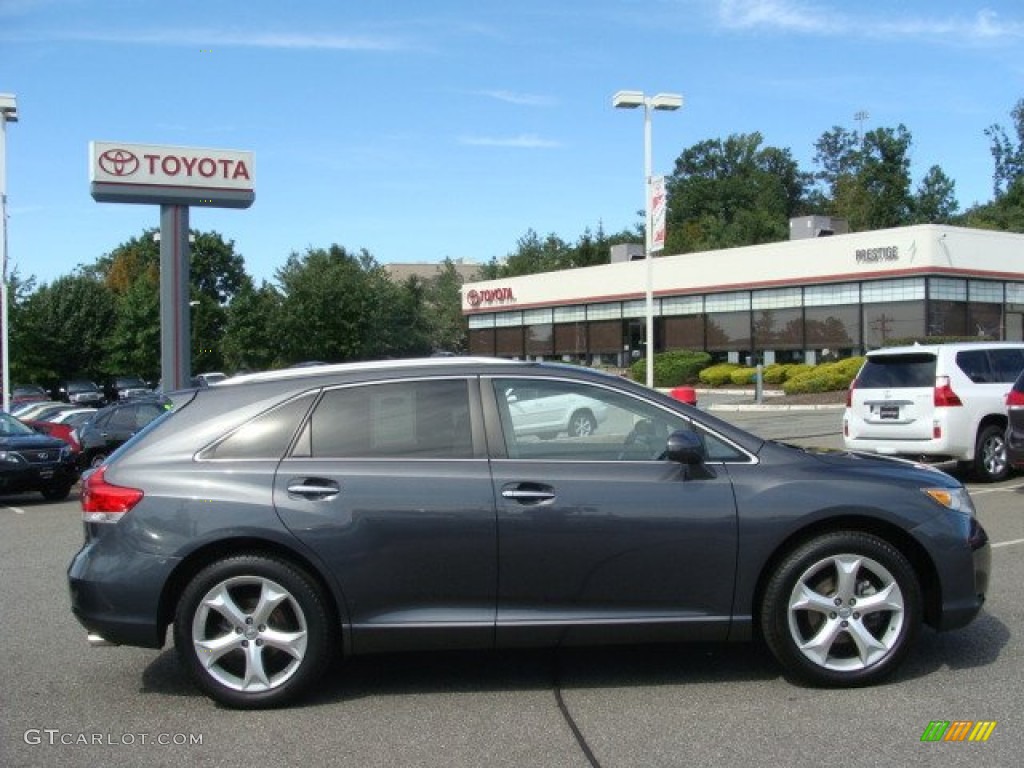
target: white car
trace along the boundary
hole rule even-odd
[[[563,391],[551,392],[528,387],[515,387],[507,394],[509,414],[516,436],[535,435],[543,439],[552,439],[564,434],[570,437],[586,437],[592,435],[607,416],[607,408],[605,404],[584,396]]]
[[[1005,398],[1018,374],[1024,369],[1024,342],[972,342],[883,348],[869,352],[865,362],[849,389],[843,423],[844,444],[848,449],[936,462],[955,461],[979,480],[990,482],[1004,479],[1009,471],[1005,440],[1007,424]]]

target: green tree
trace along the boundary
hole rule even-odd
[[[444,351],[456,354],[464,353],[468,347],[466,324],[461,308],[461,289],[463,281],[452,260],[448,258],[441,264],[439,274],[428,281],[426,288],[425,303],[430,321],[430,343],[433,351]]]
[[[238,292],[228,306],[225,331],[222,341],[225,368],[230,371],[253,371],[274,368],[283,364],[277,330],[284,296],[273,286],[265,281],[257,288],[245,284]]]
[[[108,353],[104,362],[104,376],[129,374],[138,375],[152,382],[159,378],[161,349],[159,296],[154,280],[148,273],[143,273],[126,287],[120,295],[115,295],[115,320],[109,336]]]
[[[276,275],[283,297],[278,327],[281,360],[289,364],[313,359],[331,362],[371,359],[379,356],[387,345],[378,320],[387,310],[380,301],[379,266],[365,250],[358,255],[351,254],[341,246],[333,245],[326,249],[308,249],[304,254],[292,253]]]
[[[160,247],[155,238],[156,230],[148,229],[102,257],[87,271],[101,279],[118,298],[118,321],[112,333],[111,348],[117,352],[109,358],[107,374],[136,373],[143,375],[154,365],[159,369],[160,345],[159,323]],[[226,331],[228,302],[244,287],[251,286],[251,279],[245,271],[243,258],[234,252],[234,241],[225,241],[219,233],[192,231],[189,257],[191,346],[192,370],[196,372],[218,370],[226,366],[221,342]]]
[[[824,187],[821,199],[825,201],[827,213],[848,220],[851,232],[900,226],[911,222],[914,202],[910,190],[911,185],[909,152],[912,141],[911,133],[901,124],[895,128],[879,128],[860,135],[838,126],[822,135],[816,143],[815,163],[822,169],[815,176]]]
[[[949,224],[953,222],[959,206],[955,196],[955,182],[946,175],[939,166],[933,165],[919,185],[912,203],[912,223],[928,223]]]
[[[1011,113],[1014,121],[1015,140],[1011,139],[1001,126],[994,125],[985,131],[991,141],[991,151],[994,163],[993,179],[994,199],[988,203],[977,205],[968,210],[961,221],[965,226],[1013,232],[1024,232],[1024,99],[1018,101]]]
[[[17,313],[18,329],[12,339],[12,358],[17,354],[18,374],[41,383],[80,376],[101,378],[107,367],[110,333],[116,321],[115,296],[102,281],[87,273],[80,271],[43,285],[20,305]],[[26,358],[29,354],[33,358],[30,363]]]
[[[789,150],[762,145],[763,137],[757,132],[749,134],[734,134],[723,140],[705,140],[687,149],[676,159],[674,174],[667,180],[668,203],[666,253],[681,253],[785,240],[788,236],[788,220],[804,206],[804,194],[811,177],[800,171]]]
[[[1020,99],[1012,110],[1014,140],[1010,138],[1002,126],[995,124],[986,129],[985,134],[989,137],[994,161],[993,186],[994,196],[996,200],[1009,192],[1016,182],[1024,176],[1024,99]]]

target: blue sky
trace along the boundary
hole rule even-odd
[[[868,112],[863,128],[907,126],[913,137],[914,184],[935,163],[954,179],[962,207],[990,200],[993,164],[985,129],[995,123],[1011,128],[1010,110],[1024,95],[1024,7],[1019,0],[877,0],[416,0],[269,2],[262,0],[0,0],[0,91],[16,94],[20,121],[7,127],[8,249],[10,268],[45,283],[87,264],[160,221],[156,206],[95,203],[88,193],[88,142],[98,140],[250,150],[255,153],[256,203],[248,210],[192,209],[191,227],[232,239],[255,280],[271,280],[290,253],[337,243],[351,250],[366,249],[381,262],[441,261],[446,257],[484,262],[510,253],[528,229],[574,241],[588,228],[614,232],[635,226],[643,201],[643,113],[612,109],[611,95],[619,89],[682,93],[684,109],[653,115],[654,171],[670,174],[676,156],[696,142],[760,130],[767,145],[788,148],[804,170],[813,170],[814,141],[835,125],[857,130],[856,112]]]

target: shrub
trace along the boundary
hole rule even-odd
[[[732,384],[739,386],[745,386],[753,383],[756,375],[756,368],[738,367],[732,371],[729,378]]]
[[[673,387],[683,384],[692,384],[698,382],[700,372],[710,364],[712,358],[708,353],[701,351],[679,350],[674,350],[655,354],[654,365],[654,386],[665,388]],[[640,359],[630,366],[630,375],[634,380],[642,382],[646,380],[646,359]]]
[[[846,389],[858,371],[863,358],[851,358],[831,363],[827,363],[814,367],[805,365],[805,370],[787,379],[783,386],[783,391],[787,394],[795,394],[815,392],[840,391]]]
[[[782,384],[786,379],[788,375],[787,371],[788,367],[786,364],[773,363],[765,367],[763,371],[763,380],[765,384],[776,386]]]
[[[731,363],[723,363],[710,366],[702,370],[699,375],[699,381],[703,384],[710,387],[719,387],[731,382],[731,376],[733,371],[742,367],[737,364]]]

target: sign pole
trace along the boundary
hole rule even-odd
[[[161,368],[162,386],[163,391],[171,391],[188,386],[191,375],[190,321],[189,302],[189,206],[169,204],[161,205],[160,270]]]

